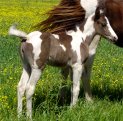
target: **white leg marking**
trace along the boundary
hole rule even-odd
[[[32,97],[34,93],[37,82],[39,79],[41,75],[41,70],[39,69],[32,69],[32,72],[28,83],[27,84],[26,89],[26,93],[27,107],[27,115],[31,120],[32,114]]]
[[[78,99],[78,97],[80,89],[80,81],[82,73],[83,67],[82,65],[76,64],[73,66],[73,85],[71,89],[71,106],[75,105]]]
[[[17,89],[18,87],[17,91],[18,89],[17,97],[18,95],[18,109],[17,107],[18,112],[18,116],[19,118],[22,112],[22,98],[24,95],[25,90],[27,82],[28,82],[29,76],[26,70],[23,68],[23,70],[20,81],[19,81],[18,85]]]

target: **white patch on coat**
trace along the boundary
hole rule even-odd
[[[81,59],[80,46],[83,41],[82,36],[83,36],[82,31],[78,28],[80,27],[76,27],[77,29],[76,33],[75,31],[70,31],[66,32],[66,34],[72,36],[71,46],[73,51],[75,51],[77,54],[77,60],[80,64],[81,63]],[[69,64],[71,63],[70,61]]]
[[[106,19],[108,28],[111,34],[111,35],[117,39],[118,39],[118,37],[111,26],[107,17],[104,18]],[[110,37],[109,38],[110,40]]]
[[[84,26],[83,37],[84,41],[86,37],[92,35],[93,33],[94,31],[95,33],[94,24],[94,20],[93,22],[92,17],[94,16],[94,12],[93,14],[89,16],[87,20],[85,25]]]
[[[81,42],[82,44],[85,40],[87,36],[91,36],[95,31],[94,26],[94,22],[92,18],[94,16],[94,12],[93,14],[89,16],[84,26],[84,28],[83,32],[78,28],[80,27],[76,27],[77,31],[76,32],[74,31],[69,31],[65,33],[71,36],[72,36],[72,40],[71,44],[72,50],[76,52],[77,54],[77,58],[78,56],[77,60],[80,64],[81,62],[81,57],[80,48]]]
[[[60,44],[60,45],[65,52],[66,50],[66,49],[64,45]]]
[[[31,43],[33,47],[34,61],[34,67],[37,67],[36,60],[39,59],[39,56],[41,52],[41,45],[42,41],[40,37],[42,34],[42,33],[38,31],[33,31],[35,32],[31,32],[31,33],[27,35],[27,43]]]
[[[59,35],[53,34],[52,35],[57,39],[59,39]]]
[[[80,0],[80,4],[84,9],[86,12],[85,18],[88,18],[91,14],[95,12],[96,9],[98,4],[98,0]]]

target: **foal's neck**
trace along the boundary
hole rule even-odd
[[[84,25],[83,22],[80,26],[80,30],[82,31],[83,35],[83,39],[85,43],[89,46],[93,39],[96,33],[95,31],[94,24],[94,20],[93,19],[94,15],[92,14],[89,18],[85,20]],[[83,27],[83,28],[82,29],[82,27]]]

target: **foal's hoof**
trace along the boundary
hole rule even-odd
[[[92,97],[86,97],[86,101],[88,102],[92,102],[93,104],[93,100]]]

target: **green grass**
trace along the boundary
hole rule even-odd
[[[43,74],[37,85],[35,93],[33,97],[33,120],[36,121],[70,121],[123,121],[123,106],[122,102],[123,96],[123,62],[122,64],[123,56],[123,49],[117,47],[106,40],[102,39],[98,48],[92,72],[91,83],[91,87],[93,92],[94,98],[94,103],[88,103],[84,100],[83,87],[81,90],[79,100],[76,106],[70,109],[69,105],[70,101],[70,87],[71,83],[69,79],[65,82],[64,90],[66,88],[65,92],[66,102],[62,107],[61,101],[59,97],[60,90],[62,89],[62,82],[64,81],[60,73],[60,69],[47,66],[43,73]],[[16,111],[17,103],[17,96],[16,88],[21,75],[22,68],[20,59],[19,54],[19,48],[20,42],[18,38],[8,36],[8,30],[11,25],[16,22],[19,23],[19,28],[25,32],[29,32],[33,30],[33,26],[41,20],[45,19],[46,16],[41,15],[50,9],[59,2],[56,0],[4,0],[0,0],[0,121],[17,121],[17,115]],[[25,113],[21,120],[23,121],[26,120]],[[25,111],[25,97],[24,100],[24,113]]]

